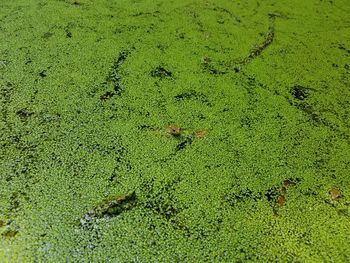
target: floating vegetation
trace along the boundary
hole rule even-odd
[[[349,0],[328,1],[244,1],[240,0],[172,1],[2,0],[0,14],[0,142],[0,262],[338,262],[350,262],[349,234],[350,92]]]

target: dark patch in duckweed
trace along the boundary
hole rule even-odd
[[[20,118],[23,121],[27,120],[30,117],[34,114],[33,112],[29,111],[26,109],[22,109],[16,112],[16,113]]]
[[[120,80],[121,80],[120,72],[120,68],[127,58],[128,54],[129,56],[129,51],[123,50],[121,51],[120,51],[118,56],[112,67],[108,77],[107,76],[107,81],[110,82],[112,82],[114,86],[113,88],[117,95],[119,95],[121,92]]]
[[[10,205],[9,207],[9,211],[12,213],[18,212],[20,205],[19,197],[19,193],[17,192],[13,192],[10,197],[9,200]]]
[[[300,178],[290,178],[283,181],[281,186],[274,186],[270,188],[265,192],[255,191],[250,190],[252,189],[247,189],[236,191],[225,196],[224,200],[226,200],[230,206],[235,206],[238,202],[243,202],[249,199],[250,200],[257,201],[266,198],[267,201],[271,206],[275,215],[278,213],[278,209],[284,206],[287,200],[286,196],[287,194],[287,190],[291,187],[295,186],[296,184],[300,182]]]
[[[236,73],[239,72],[239,65],[246,65],[261,55],[263,51],[267,49],[272,43],[274,41],[275,35],[275,18],[279,15],[269,14],[269,27],[265,37],[263,41],[259,44],[257,44],[252,48],[247,56],[241,59],[237,59],[230,63],[228,64],[234,65],[233,69]]]
[[[208,66],[207,69],[208,70],[210,74],[217,75],[222,75],[227,73],[228,72],[217,69],[212,66]]]
[[[349,215],[349,213],[348,208],[340,208],[336,210],[338,215],[341,216],[343,216],[348,217]]]
[[[264,194],[267,199],[268,202],[274,204],[274,202],[276,199],[278,195],[278,187],[274,186],[274,187],[268,189],[266,193]]]
[[[223,75],[227,73],[226,71],[223,71],[216,68],[213,63],[211,58],[207,57],[204,57],[201,62],[202,67],[204,71],[208,72],[209,74],[216,75]]]
[[[10,219],[6,220],[0,220],[0,232],[2,237],[6,239],[11,239],[15,237],[19,232],[19,228],[15,221]]]
[[[105,82],[102,84],[107,85],[111,85],[113,89],[113,91],[106,91],[102,96],[101,94],[100,99],[101,101],[105,101],[111,98],[116,95],[121,95],[123,88],[121,83],[121,79],[120,68],[126,59],[129,54],[129,52],[125,50],[123,50],[119,52],[119,54],[111,68],[111,69],[107,77]]]
[[[148,130],[152,131],[156,130],[156,128],[150,125],[144,124],[140,124],[142,125],[138,125],[137,128],[141,130]]]
[[[162,66],[158,66],[153,70],[151,72],[151,76],[153,77],[157,77],[161,79],[170,78],[168,79],[173,79],[173,75],[171,71],[168,70]]]
[[[350,49],[345,48],[344,44],[339,44],[338,48],[341,50],[345,51],[347,54],[350,54]]]
[[[83,4],[79,1],[74,1],[73,0],[72,5],[78,6],[81,6]]]
[[[2,105],[1,110],[0,108],[1,114],[1,118],[4,123],[8,123],[8,117],[9,113],[8,111],[8,107],[12,99],[12,93],[14,89],[13,84],[9,82],[4,85],[0,87],[0,97]],[[10,128],[9,124],[7,127]]]
[[[182,32],[183,33],[179,33],[178,37],[181,39],[185,39],[186,35],[186,34]]]
[[[40,72],[39,75],[41,78],[45,78],[47,75],[46,70],[44,70]]]
[[[176,145],[176,152],[183,150],[188,146],[192,144],[193,140],[192,137],[186,137],[183,141]]]
[[[115,166],[113,170],[111,175],[108,177],[108,181],[111,182],[115,182],[118,176],[118,170],[119,172],[122,167],[125,170],[130,171],[132,167],[128,158],[126,158],[123,148],[122,149],[118,154],[118,155],[115,159]]]
[[[3,237],[8,239],[9,238],[13,238],[18,234],[18,230],[15,229],[11,229],[9,228],[7,229],[0,234],[3,236]]]
[[[174,97],[176,101],[181,102],[179,101],[193,100],[197,100],[205,104],[210,105],[209,99],[208,98],[204,93],[198,92],[194,90],[188,90],[190,91],[186,91],[179,94]]]
[[[272,44],[275,35],[273,27],[270,27],[265,39],[264,40],[261,44],[256,46],[256,47],[251,50],[247,58],[243,60],[240,64],[246,64],[260,55],[268,46]]]
[[[301,104],[297,104],[296,106],[299,110],[303,111],[306,115],[307,116],[316,124],[321,124],[322,122],[319,115],[315,113],[313,107],[311,105],[304,103],[299,103]],[[325,124],[324,122],[323,124]]]
[[[236,203],[245,201],[247,199],[251,199],[255,201],[256,201],[262,198],[263,195],[259,192],[254,192],[250,189],[242,189],[244,190],[236,191],[235,191],[226,195],[224,199],[228,202],[229,205],[234,206],[235,206]]]
[[[103,101],[105,101],[111,98],[115,95],[115,93],[110,91],[107,91],[107,92],[100,96],[100,100]]]
[[[89,211],[79,219],[79,224],[77,230],[80,236],[84,236],[88,235],[88,240],[85,240],[84,249],[94,250],[101,241],[102,233],[100,224],[107,223],[127,211],[129,211],[135,207],[137,202],[137,199],[135,191],[127,194],[109,197],[97,204],[94,208]],[[84,242],[79,245],[82,246]]]
[[[73,35],[71,31],[67,28],[65,28],[66,39],[67,38],[72,38]]]
[[[311,94],[311,92],[316,92],[315,88],[305,87],[300,85],[296,85],[291,88],[290,92],[293,98],[293,100],[288,99],[290,105],[297,107],[300,110],[307,116],[316,124],[323,124],[327,126],[331,124],[324,121],[320,118],[319,113],[316,113],[316,112],[314,108],[308,101],[308,99]]]
[[[314,92],[316,92],[316,90],[312,88],[306,87],[300,85],[296,85],[291,88],[291,93],[294,99],[296,99],[300,101],[306,100],[309,96],[311,91]]]
[[[42,38],[47,39],[51,38],[54,34],[51,32],[45,32],[42,36]]]
[[[222,13],[225,13],[229,15],[232,20],[233,18],[236,23],[240,23],[242,22],[240,18],[232,13],[232,12],[227,9],[222,7],[217,6],[213,8],[214,11],[218,11]]]
[[[36,152],[37,145],[35,144],[29,143],[23,140],[21,136],[17,135],[13,135],[13,136],[6,138],[2,146],[5,147],[11,147],[16,150],[21,152],[21,157],[17,159],[17,161],[14,166],[11,167],[11,172],[6,174],[5,178],[7,182],[11,181],[15,178],[22,180],[24,180],[22,186],[26,186],[32,183],[33,176],[30,172],[34,169],[35,166],[37,153]],[[18,194],[16,193],[14,197],[10,198],[11,203],[17,200]],[[21,190],[17,192],[22,193]]]
[[[293,87],[291,91],[292,94],[295,99],[302,100],[306,99],[308,96],[308,94],[304,87],[297,85]]]
[[[102,218],[106,219],[110,219],[119,215],[124,212],[132,209],[135,205],[137,200],[135,191],[127,194],[108,198],[102,201],[84,215],[79,221],[81,227],[84,227],[92,222]]]
[[[183,209],[175,202],[174,193],[176,186],[180,181],[179,177],[174,179],[165,183],[159,188],[156,187],[153,181],[148,182],[144,183],[141,187],[142,192],[145,194],[146,199],[143,204],[144,207],[161,216],[169,220],[176,216]]]
[[[149,16],[158,17],[158,16],[160,13],[161,12],[157,10],[153,12],[138,12],[134,14],[130,15],[134,17],[145,16]]]

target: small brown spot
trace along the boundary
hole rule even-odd
[[[166,127],[165,126],[165,131],[166,133],[175,137],[177,137],[181,135],[183,131],[184,130],[180,127],[175,125],[170,125]]]
[[[329,192],[331,200],[334,201],[335,201],[341,198],[342,197],[341,192],[338,188],[334,187],[329,191]]]
[[[285,206],[284,205],[286,201],[286,199],[284,195],[279,195],[277,198],[276,202],[279,207]]]
[[[194,137],[200,139],[204,138],[208,134],[208,130],[206,129],[202,129],[200,130],[199,130],[194,133]]]

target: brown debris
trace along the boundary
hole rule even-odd
[[[331,200],[334,201],[335,201],[341,198],[342,196],[341,192],[338,188],[334,187],[329,191],[329,192]]]
[[[165,126],[165,131],[166,133],[175,137],[181,136],[184,130],[180,127],[175,125],[170,125],[166,127]]]
[[[284,206],[284,205],[286,201],[286,199],[284,195],[280,195],[277,197],[276,204],[280,207]]]
[[[288,188],[296,185],[299,180],[298,178],[296,179],[289,178],[284,180],[281,187],[278,190],[276,194],[277,194],[277,196],[275,200],[274,208],[274,212],[276,216],[277,214],[277,209],[283,207],[287,201],[286,196]]]
[[[195,132],[194,133],[194,137],[200,139],[204,138],[208,134],[208,130],[206,129],[203,129],[199,130]]]

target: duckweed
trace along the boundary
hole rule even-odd
[[[1,0],[0,9],[0,262],[350,262],[350,223],[349,219],[350,191],[350,99],[350,26],[350,5],[348,0],[319,0],[263,1],[259,0],[215,1],[182,0],[178,1],[146,0],[94,0]]]

